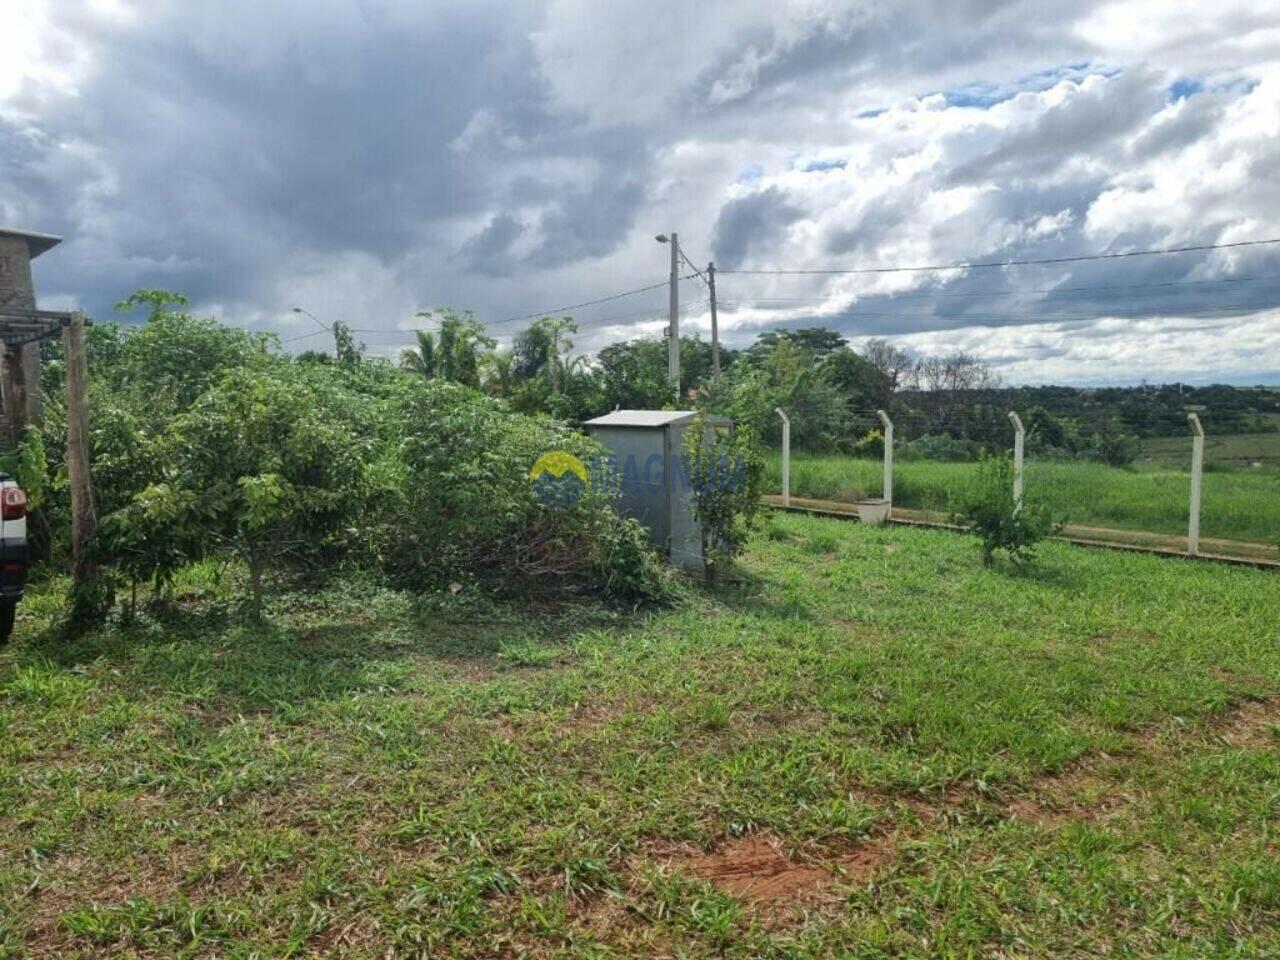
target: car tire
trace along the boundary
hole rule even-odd
[[[7,642],[12,632],[14,626],[17,603],[16,601],[0,601],[0,645]]]

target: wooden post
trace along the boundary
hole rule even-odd
[[[67,414],[66,459],[70,491],[72,521],[73,587],[78,588],[97,578],[97,569],[89,555],[89,547],[96,529],[96,514],[90,469],[87,360],[84,338],[84,315],[77,310],[63,330],[66,370]]]

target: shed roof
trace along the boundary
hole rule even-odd
[[[0,236],[25,240],[28,245],[30,258],[34,259],[61,242],[62,238],[48,234],[0,226]]]
[[[639,410],[616,410],[609,413],[585,422],[584,426],[655,428],[685,424],[692,421],[697,415],[697,411]],[[727,418],[712,415],[707,418],[709,422],[719,425],[727,425],[732,422]]]

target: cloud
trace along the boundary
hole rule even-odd
[[[725,336],[739,343],[767,325],[829,323],[856,336],[872,332],[936,344],[985,338],[1010,371],[1030,372],[1047,325],[1063,322],[1044,376],[1113,377],[1116,364],[1062,339],[1110,316],[1169,337],[1221,365],[1221,377],[1280,376],[1280,355],[1220,350],[1211,312],[1246,329],[1280,301],[1277,285],[1252,278],[1280,274],[1280,251],[1267,249],[1002,270],[773,277],[732,274],[733,268],[877,266],[1068,255],[1270,236],[1280,223],[1280,35],[1260,5],[1242,0],[1104,0],[1071,6],[1019,0],[868,4],[839,0],[747,0],[733,4],[603,4],[577,0],[287,0],[246,6],[157,0],[21,0],[0,45],[0,220],[65,235],[67,243],[37,262],[38,286],[48,302],[81,303],[99,315],[136,285],[176,287],[229,321],[298,334],[290,305],[359,322],[372,348],[393,352],[417,309],[450,303],[490,322],[647,285],[665,277],[666,257],[651,236],[676,229],[694,262],[718,261]],[[582,349],[663,325],[664,290],[578,311]],[[706,329],[702,292],[686,283],[689,329]],[[1134,377],[1180,368],[1175,352],[1155,351]]]
[[[784,193],[777,187],[770,187],[764,190],[737,197],[727,202],[720,210],[714,231],[713,250],[715,259],[724,269],[732,269],[742,264],[749,253],[763,249],[776,249],[786,228],[804,216],[804,212],[790,202]]]
[[[464,243],[460,251],[461,256],[469,269],[475,272],[492,276],[508,273],[513,265],[512,247],[525,231],[525,225],[509,214],[501,213],[495,215],[483,229]]]

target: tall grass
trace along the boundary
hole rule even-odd
[[[1189,507],[1189,472],[1165,468],[1120,469],[1092,462],[1047,462],[1027,459],[1026,488],[1045,497],[1058,518],[1074,523],[1178,535],[1186,533]],[[1201,536],[1280,543],[1280,471],[1265,469],[1211,470],[1204,475]],[[880,460],[792,453],[791,492],[797,496],[846,502],[882,494],[882,466]],[[977,469],[974,463],[926,461],[897,461],[894,474],[894,501],[906,509],[947,510],[953,490]],[[779,458],[773,457],[768,466],[769,489],[777,491],[781,484]]]

